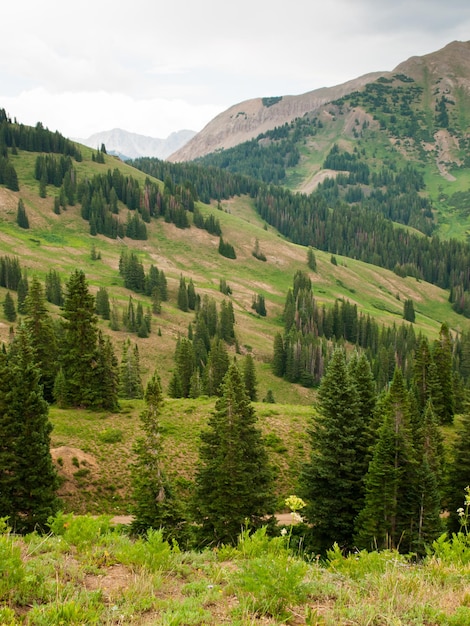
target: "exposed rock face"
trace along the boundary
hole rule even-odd
[[[388,73],[384,72],[375,72],[355,79],[334,87],[322,88],[296,96],[285,96],[270,106],[266,106],[261,98],[244,101],[231,107],[217,116],[183,147],[170,156],[168,160],[175,162],[188,161],[224,148],[229,148],[249,140],[266,131],[321,108],[324,104],[354,91]]]
[[[431,98],[435,98],[436,93],[452,95],[458,89],[466,91],[470,98],[470,42],[460,42],[456,41],[435,52],[420,57],[414,56],[403,62],[390,72],[377,72],[368,74],[334,87],[317,89],[298,96],[286,96],[266,102],[262,98],[258,98],[242,102],[233,106],[215,118],[201,131],[180,149],[169,156],[168,160],[175,162],[192,160],[218,150],[229,148],[249,140],[266,131],[302,116],[306,113],[319,111],[325,104],[359,89],[383,76],[390,77],[394,74],[404,74],[412,78],[427,90]]]

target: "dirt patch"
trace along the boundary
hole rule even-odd
[[[99,466],[94,456],[85,452],[81,449],[65,446],[55,448],[51,449],[51,455],[58,471],[61,482],[58,492],[59,497],[68,500],[74,500],[83,488],[82,480],[86,478],[88,482],[96,478],[99,473]]]
[[[108,602],[112,601],[120,596],[123,590],[127,589],[135,577],[128,568],[119,564],[107,566],[106,573],[98,575],[86,575],[84,581],[84,585],[87,590],[100,590]]]

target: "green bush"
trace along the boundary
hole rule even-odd
[[[98,437],[101,442],[110,444],[115,443],[121,442],[123,439],[123,434],[122,430],[114,428],[107,428],[99,433]]]

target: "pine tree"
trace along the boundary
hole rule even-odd
[[[24,315],[26,312],[25,301],[28,294],[29,285],[26,273],[23,273],[18,283],[17,294],[17,303],[18,313]]]
[[[3,309],[4,315],[8,322],[12,322],[16,321],[17,314],[15,306],[14,301],[9,291],[8,291],[5,296],[3,304]]]
[[[100,287],[97,292],[96,296],[95,307],[96,314],[101,316],[103,319],[108,320],[110,319],[110,308],[109,295],[107,289],[104,287]]]
[[[457,514],[457,509],[463,506],[463,502],[465,495],[464,491],[466,487],[470,485],[470,398],[467,396],[464,413],[458,430],[457,431],[457,436],[452,446],[449,465],[448,482],[446,492],[447,509],[450,513],[449,522],[449,531],[456,532],[460,530],[459,516]]]
[[[404,307],[403,318],[407,321],[414,323],[416,318],[413,301],[410,299],[406,299],[404,303]]]
[[[254,402],[257,400],[257,383],[255,366],[253,358],[251,354],[247,354],[245,358],[243,370],[243,379],[246,391],[250,400]]]
[[[207,395],[220,395],[222,392],[221,386],[226,373],[229,367],[229,356],[224,344],[220,339],[216,337],[211,341],[211,347],[208,359],[207,364],[204,370],[204,387]]]
[[[0,516],[9,516],[9,522],[16,532],[30,532],[36,529],[45,529],[48,517],[56,512],[58,504],[56,494],[58,483],[50,452],[50,434],[52,427],[48,419],[48,406],[42,395],[38,369],[27,330],[21,325],[7,356],[0,354],[0,379],[2,383],[0,393]]]
[[[185,312],[189,311],[188,300],[188,295],[185,278],[182,276],[180,276],[180,280],[178,292],[177,297],[177,305],[179,309]]]
[[[310,433],[312,451],[310,461],[305,466],[301,476],[302,496],[309,502],[305,511],[306,520],[312,525],[311,533],[313,548],[322,553],[336,542],[343,548],[349,548],[353,546],[354,519],[363,505],[364,451],[364,428],[359,413],[357,390],[349,374],[344,351],[336,348],[321,383],[318,394],[319,404],[316,418]]]
[[[273,476],[260,431],[257,427],[257,418],[245,390],[241,375],[236,365],[231,364],[223,381],[221,397],[217,400],[214,412],[209,419],[208,429],[201,434],[201,442],[199,454],[199,465],[197,470],[194,502],[195,520],[199,524],[202,538],[206,543],[235,543],[239,534],[247,520],[251,528],[256,528],[267,523],[267,517],[273,514],[275,503],[273,496]]]
[[[309,268],[310,269],[315,272],[317,271],[317,267],[316,258],[312,247],[308,246],[307,259],[307,264]]]
[[[416,525],[414,550],[420,554],[425,554],[425,548],[441,535],[444,529],[440,514],[442,507],[442,491],[444,475],[444,450],[443,441],[430,400],[426,407],[415,443],[417,463],[416,480],[416,493],[414,500],[417,505],[415,514],[416,518]]]
[[[145,392],[145,408],[140,415],[142,436],[137,439],[133,449],[137,459],[131,468],[134,505],[132,509],[133,516],[132,529],[139,534],[151,528],[156,529],[162,528],[165,539],[175,538],[180,542],[183,536],[184,522],[177,502],[163,468],[163,453],[162,430],[160,420],[160,416],[164,400],[159,376],[156,371],[148,383]]]
[[[439,340],[435,341],[432,353],[433,362],[435,363],[434,376],[431,382],[431,394],[434,410],[438,418],[440,424],[449,424],[453,423],[454,411],[453,378],[452,373],[452,342],[449,328],[447,324],[443,323],[440,330]]]
[[[25,229],[29,229],[29,221],[26,212],[23,200],[20,198],[18,205],[17,212],[17,216],[16,220],[19,227]]]
[[[142,398],[144,394],[141,378],[140,367],[140,357],[137,344],[132,347],[129,337],[123,345],[122,356],[120,367],[120,389],[119,393],[120,397],[128,399]]]
[[[89,408],[107,408],[114,410],[117,405],[117,385],[111,385],[114,391],[111,395],[102,389],[105,378],[107,374],[114,380],[114,370],[115,362],[110,353],[112,349],[108,346],[98,345],[98,332],[94,298],[89,292],[85,276],[82,270],[74,270],[67,284],[67,291],[62,314],[63,318],[64,337],[62,344],[61,364],[66,382],[65,396],[67,404],[71,406],[81,406]],[[98,372],[94,370],[99,366]],[[107,353],[103,354],[102,349]]]
[[[414,497],[416,493],[416,464],[410,424],[410,401],[401,370],[396,368],[389,392],[379,401],[378,411],[383,415],[383,421],[379,431],[378,438],[365,480],[366,491],[364,507],[358,517],[356,524],[357,531],[356,538],[357,545],[362,548],[377,549],[400,549],[410,550],[413,540],[411,532],[413,525],[413,512],[416,507]]]
[[[29,334],[34,352],[36,362],[39,368],[40,374],[40,381],[43,386],[44,397],[48,402],[52,402],[54,397],[53,395],[54,383],[58,370],[58,352],[57,341],[52,320],[47,310],[44,291],[42,285],[37,277],[33,277],[29,291],[25,301],[25,317],[24,324]]]

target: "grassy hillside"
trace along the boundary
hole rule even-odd
[[[197,228],[181,229],[161,219],[150,221],[146,241],[111,239],[101,235],[90,236],[88,223],[80,217],[80,205],[69,207],[58,216],[52,211],[54,188],[48,185],[47,198],[38,197],[38,182],[34,178],[35,153],[21,151],[12,157],[19,178],[20,192],[14,192],[0,187],[0,236],[2,255],[18,256],[30,279],[34,274],[43,279],[51,267],[59,272],[64,284],[75,267],[83,268],[93,294],[103,285],[122,312],[131,296],[146,307],[151,303],[148,297],[125,289],[118,269],[120,255],[124,247],[135,251],[147,271],[151,263],[164,271],[168,281],[169,301],[163,303],[161,314],[152,316],[152,331],[149,338],[130,337],[138,346],[144,383],[157,367],[166,391],[172,373],[174,351],[178,336],[185,335],[194,314],[180,312],[175,303],[180,276],[193,279],[198,295],[209,294],[220,302],[219,281],[223,277],[231,287],[236,321],[235,327],[241,354],[249,352],[255,357],[259,400],[263,399],[269,389],[274,392],[276,405],[257,404],[257,412],[278,472],[278,489],[280,498],[295,488],[299,464],[305,455],[305,433],[316,391],[275,378],[270,369],[274,334],[283,330],[282,313],[286,294],[297,269],[307,272],[307,250],[286,240],[259,218],[249,197],[237,197],[223,202],[218,207],[199,204],[202,214],[215,213],[220,222],[224,238],[235,247],[237,258],[233,261],[218,254],[218,238]],[[114,415],[101,415],[78,410],[66,411],[51,407],[54,455],[60,471],[66,480],[61,490],[68,510],[126,513],[132,443],[139,429],[138,416],[143,404],[136,402],[122,402],[121,412]],[[317,272],[309,272],[318,304],[332,306],[336,298],[344,298],[357,305],[359,312],[368,313],[381,324],[402,323],[403,301],[412,298],[417,313],[415,329],[434,340],[444,320],[457,332],[469,327],[467,320],[451,311],[447,292],[427,283],[411,278],[401,278],[391,272],[355,260],[337,256],[335,265],[328,253],[316,251]],[[213,406],[213,400],[167,400],[164,419],[168,443],[168,462],[184,490],[185,480],[190,478],[197,451],[197,436]],[[83,161],[76,164],[79,179],[116,168],[143,181],[146,175],[107,155],[104,165],[91,160],[92,151],[82,147]],[[108,322],[100,320],[101,329],[112,337],[118,359],[128,334],[125,330],[111,332]],[[19,198],[25,203],[30,229],[21,229],[15,221]],[[259,317],[250,309],[255,293],[265,296],[267,317]],[[7,342],[11,326],[0,313],[0,340]],[[258,261],[252,254],[256,240],[267,261]],[[60,315],[59,308],[49,305],[54,316]],[[100,259],[92,260],[92,246],[99,255]],[[0,300],[4,299],[7,290],[0,288]],[[124,216],[128,210],[121,206],[120,211]]]

